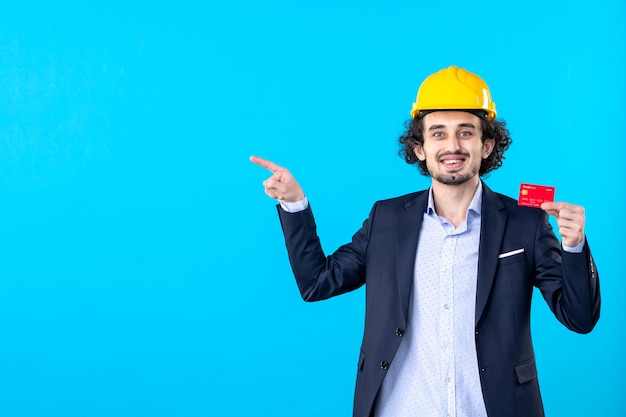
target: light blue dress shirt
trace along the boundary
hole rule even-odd
[[[409,306],[409,320],[402,341],[385,378],[378,398],[375,415],[386,417],[398,416],[487,417],[480,381],[475,341],[475,306],[481,219],[482,185],[480,182],[468,209],[465,222],[456,227],[435,212],[431,188],[427,210],[424,214],[415,263],[414,283]]]

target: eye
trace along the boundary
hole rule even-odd
[[[473,132],[469,131],[461,131],[459,134],[459,136],[464,137],[471,137],[473,134]]]
[[[435,138],[442,138],[444,137],[444,133],[440,131],[435,131],[437,132],[434,132],[432,136]]]

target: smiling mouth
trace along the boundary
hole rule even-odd
[[[441,163],[445,165],[452,165],[459,164],[465,161],[465,159],[449,159],[445,160],[442,160]]]

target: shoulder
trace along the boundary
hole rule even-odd
[[[377,208],[389,209],[402,208],[406,208],[419,202],[423,200],[427,201],[428,197],[428,190],[420,190],[422,191],[415,192],[400,196],[392,198],[380,200],[375,203],[374,207]]]

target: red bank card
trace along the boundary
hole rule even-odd
[[[518,205],[522,206],[526,206],[539,208],[543,202],[554,202],[555,187],[529,184],[521,184],[518,201]]]

